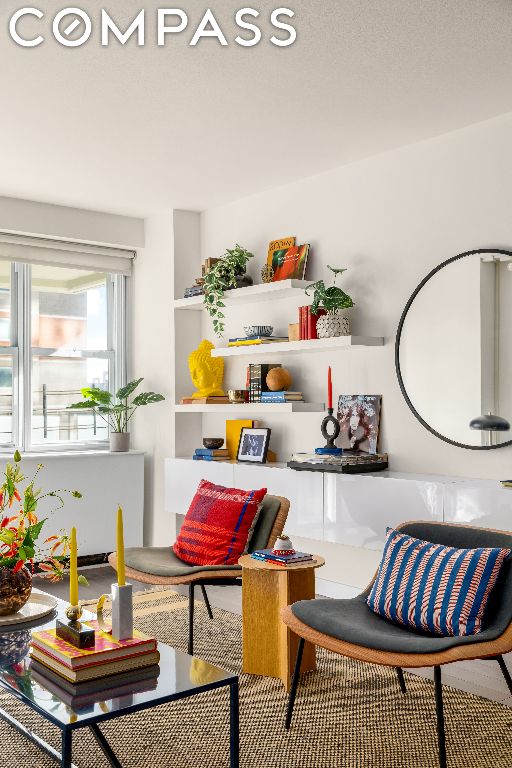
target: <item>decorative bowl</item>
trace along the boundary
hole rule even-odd
[[[272,326],[262,325],[252,325],[244,327],[244,332],[246,337],[255,336],[270,337],[274,330]]]
[[[241,404],[247,402],[247,390],[231,389],[228,392],[228,398],[231,403],[236,404]]]
[[[287,535],[283,534],[276,541],[272,550],[273,554],[288,555],[294,554],[295,552],[292,542]]]
[[[203,438],[203,445],[205,449],[220,449],[224,443],[224,438]]]

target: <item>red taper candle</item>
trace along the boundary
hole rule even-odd
[[[329,365],[328,372],[328,409],[332,409],[333,405],[332,404],[332,375],[331,368]]]

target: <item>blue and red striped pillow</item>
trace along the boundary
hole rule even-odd
[[[391,621],[410,628],[444,636],[463,636],[476,634],[482,630],[482,621],[489,597],[505,560],[512,550],[496,548],[458,549],[413,538],[396,530],[387,528],[387,539],[377,576],[366,602],[374,612]]]

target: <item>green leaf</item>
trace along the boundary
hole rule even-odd
[[[165,400],[165,398],[163,395],[152,392],[139,393],[140,394],[134,398],[133,403],[134,406],[138,407]]]
[[[93,387],[94,388],[84,388],[80,391],[84,397],[88,399],[93,400],[104,405],[108,405],[112,400],[112,394],[108,391]]]
[[[143,380],[143,378],[139,378],[130,382],[123,387],[118,390],[116,394],[117,399],[122,400],[127,399],[134,391],[140,384]]]
[[[21,453],[18,451],[20,450],[16,450],[14,454],[14,459],[15,463],[19,463],[21,460]]]
[[[99,407],[100,404],[98,402],[91,400],[81,401],[67,406],[67,409],[91,410],[96,407]]]
[[[71,494],[74,498],[81,499],[83,494],[76,490],[75,490],[71,492]]]
[[[37,523],[29,527],[27,534],[31,536],[32,541],[36,541],[40,534],[43,526],[45,522],[45,518]]]
[[[79,585],[88,587],[89,586],[89,582],[88,581],[84,575],[80,574],[79,576],[78,574],[78,583]]]

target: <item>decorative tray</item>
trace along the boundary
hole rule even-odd
[[[349,474],[354,474],[376,472],[382,471],[388,469],[388,460],[374,461],[366,463],[360,462],[352,464],[337,464],[319,461],[310,462],[306,461],[289,461],[286,465],[290,468],[299,471],[308,471],[325,472]]]
[[[57,601],[54,597],[39,590],[33,589],[28,601],[17,613],[3,616],[0,616],[0,628],[6,626],[24,623],[33,621],[50,613],[57,607]]]

